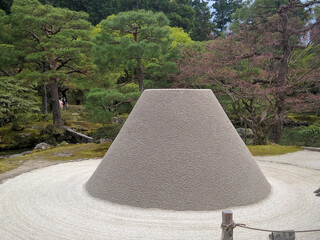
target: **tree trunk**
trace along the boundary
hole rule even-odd
[[[252,128],[254,135],[253,144],[256,145],[262,145],[266,144],[266,135],[263,130],[262,132],[258,125],[258,127],[256,129]]]
[[[19,126],[17,117],[17,113],[15,112],[12,119],[12,129],[11,127],[12,131],[17,131],[21,130],[20,126]]]
[[[144,73],[141,60],[140,58],[137,59],[139,70],[138,80],[139,86],[139,91],[142,92],[143,92],[144,88],[143,90],[143,81]]]
[[[285,100],[283,99],[281,100],[277,100],[276,104],[276,108],[277,120],[273,126],[272,126],[270,134],[269,139],[271,142],[278,143],[280,140],[282,134],[283,126],[286,115],[286,107]]]
[[[58,87],[58,82],[56,78],[54,77],[53,77],[49,85],[51,98],[52,107],[53,119],[53,126],[57,128],[61,128],[63,127],[61,115],[59,100]]]
[[[47,85],[44,83],[42,83],[42,112],[43,114],[47,114],[48,113],[47,98]]]
[[[291,52],[290,48],[289,43],[288,25],[287,15],[279,15],[282,19],[283,32],[282,33],[282,46],[284,54],[282,60],[281,58],[280,67],[277,80],[277,92],[275,95],[276,99],[275,112],[275,118],[278,120],[272,126],[269,138],[270,142],[279,143],[282,133],[283,125],[285,118],[287,109],[285,101],[286,91],[285,87],[287,83],[287,79],[289,67],[290,56]]]

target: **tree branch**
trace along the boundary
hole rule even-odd
[[[32,31],[27,29],[22,29],[20,30],[25,31],[29,33],[29,35],[30,33],[32,37],[36,40],[39,45],[41,42],[40,38]]]
[[[71,69],[72,70],[64,73],[66,74],[77,73],[82,74],[86,76],[87,76],[86,72],[84,71],[82,71],[71,66],[65,64],[64,67]]]
[[[1,68],[1,72],[3,72],[6,76],[10,76],[9,73],[2,69]]]
[[[72,58],[70,58],[64,61],[60,60],[56,60],[61,63],[57,68],[56,70],[58,70],[65,66],[66,64],[72,60]]]

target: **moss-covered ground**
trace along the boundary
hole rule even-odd
[[[302,150],[303,149],[299,146],[291,146],[273,145],[249,145],[248,148],[252,155],[255,156],[260,156],[275,155],[279,155],[283,154],[290,153]]]
[[[111,143],[101,143],[99,144],[92,143],[88,144],[69,144],[62,146],[51,148],[44,150],[37,150],[25,155],[11,158],[4,158],[0,159],[0,174],[13,169],[17,167],[27,160],[37,160],[60,161],[67,161],[81,159],[102,158],[105,154],[109,147],[110,147]]]
[[[320,116],[319,116],[316,114],[306,114],[292,113],[288,113],[286,117],[293,121],[300,122],[319,123],[320,123]]]
[[[14,159],[0,159],[0,173],[3,173],[11,170],[16,168],[24,162],[22,161],[21,161]]]

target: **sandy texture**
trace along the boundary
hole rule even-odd
[[[68,240],[100,240],[146,239],[155,240],[208,239],[206,240],[220,239],[221,211],[184,212],[127,207],[92,198],[85,190],[84,185],[100,162],[98,159],[85,161],[61,164],[33,171],[8,180],[0,185],[0,240],[16,240],[21,239],[36,240]],[[230,208],[234,213],[234,220],[238,223],[243,223],[253,227],[283,230],[293,229],[300,230],[320,228],[320,198],[314,196],[313,192],[320,184],[320,171],[276,163],[277,157],[268,157],[270,162],[261,162],[259,165],[272,186],[272,191],[268,198],[251,206]],[[236,228],[233,232],[236,240],[268,240],[268,233]],[[300,240],[311,240],[320,239],[320,232],[316,233],[297,233],[296,238]],[[319,153],[311,152],[308,156],[319,156]]]
[[[120,132],[105,156],[103,160],[86,185],[87,190],[92,196],[115,203],[145,208],[154,208],[178,210],[212,210],[253,204],[267,197],[270,192],[270,186],[217,100],[211,90],[146,90],[140,98]]]
[[[265,156],[259,156],[255,157],[258,161],[275,162],[299,166],[312,169],[320,170],[320,152],[318,152],[318,155],[311,151],[305,150],[304,151],[300,151],[298,152],[275,156],[271,157]],[[320,182],[319,185],[320,187]]]
[[[31,171],[37,169],[60,163],[64,161],[58,161],[40,160],[32,160],[24,162],[20,165],[20,166],[14,169],[4,173],[0,174],[0,183],[1,183],[6,180],[6,179],[15,177],[23,173]]]

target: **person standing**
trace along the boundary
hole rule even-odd
[[[62,101],[63,103],[63,109],[67,109],[68,105],[68,103],[66,97],[63,97]]]
[[[63,109],[63,103],[60,97],[59,99],[59,103],[60,109]]]

